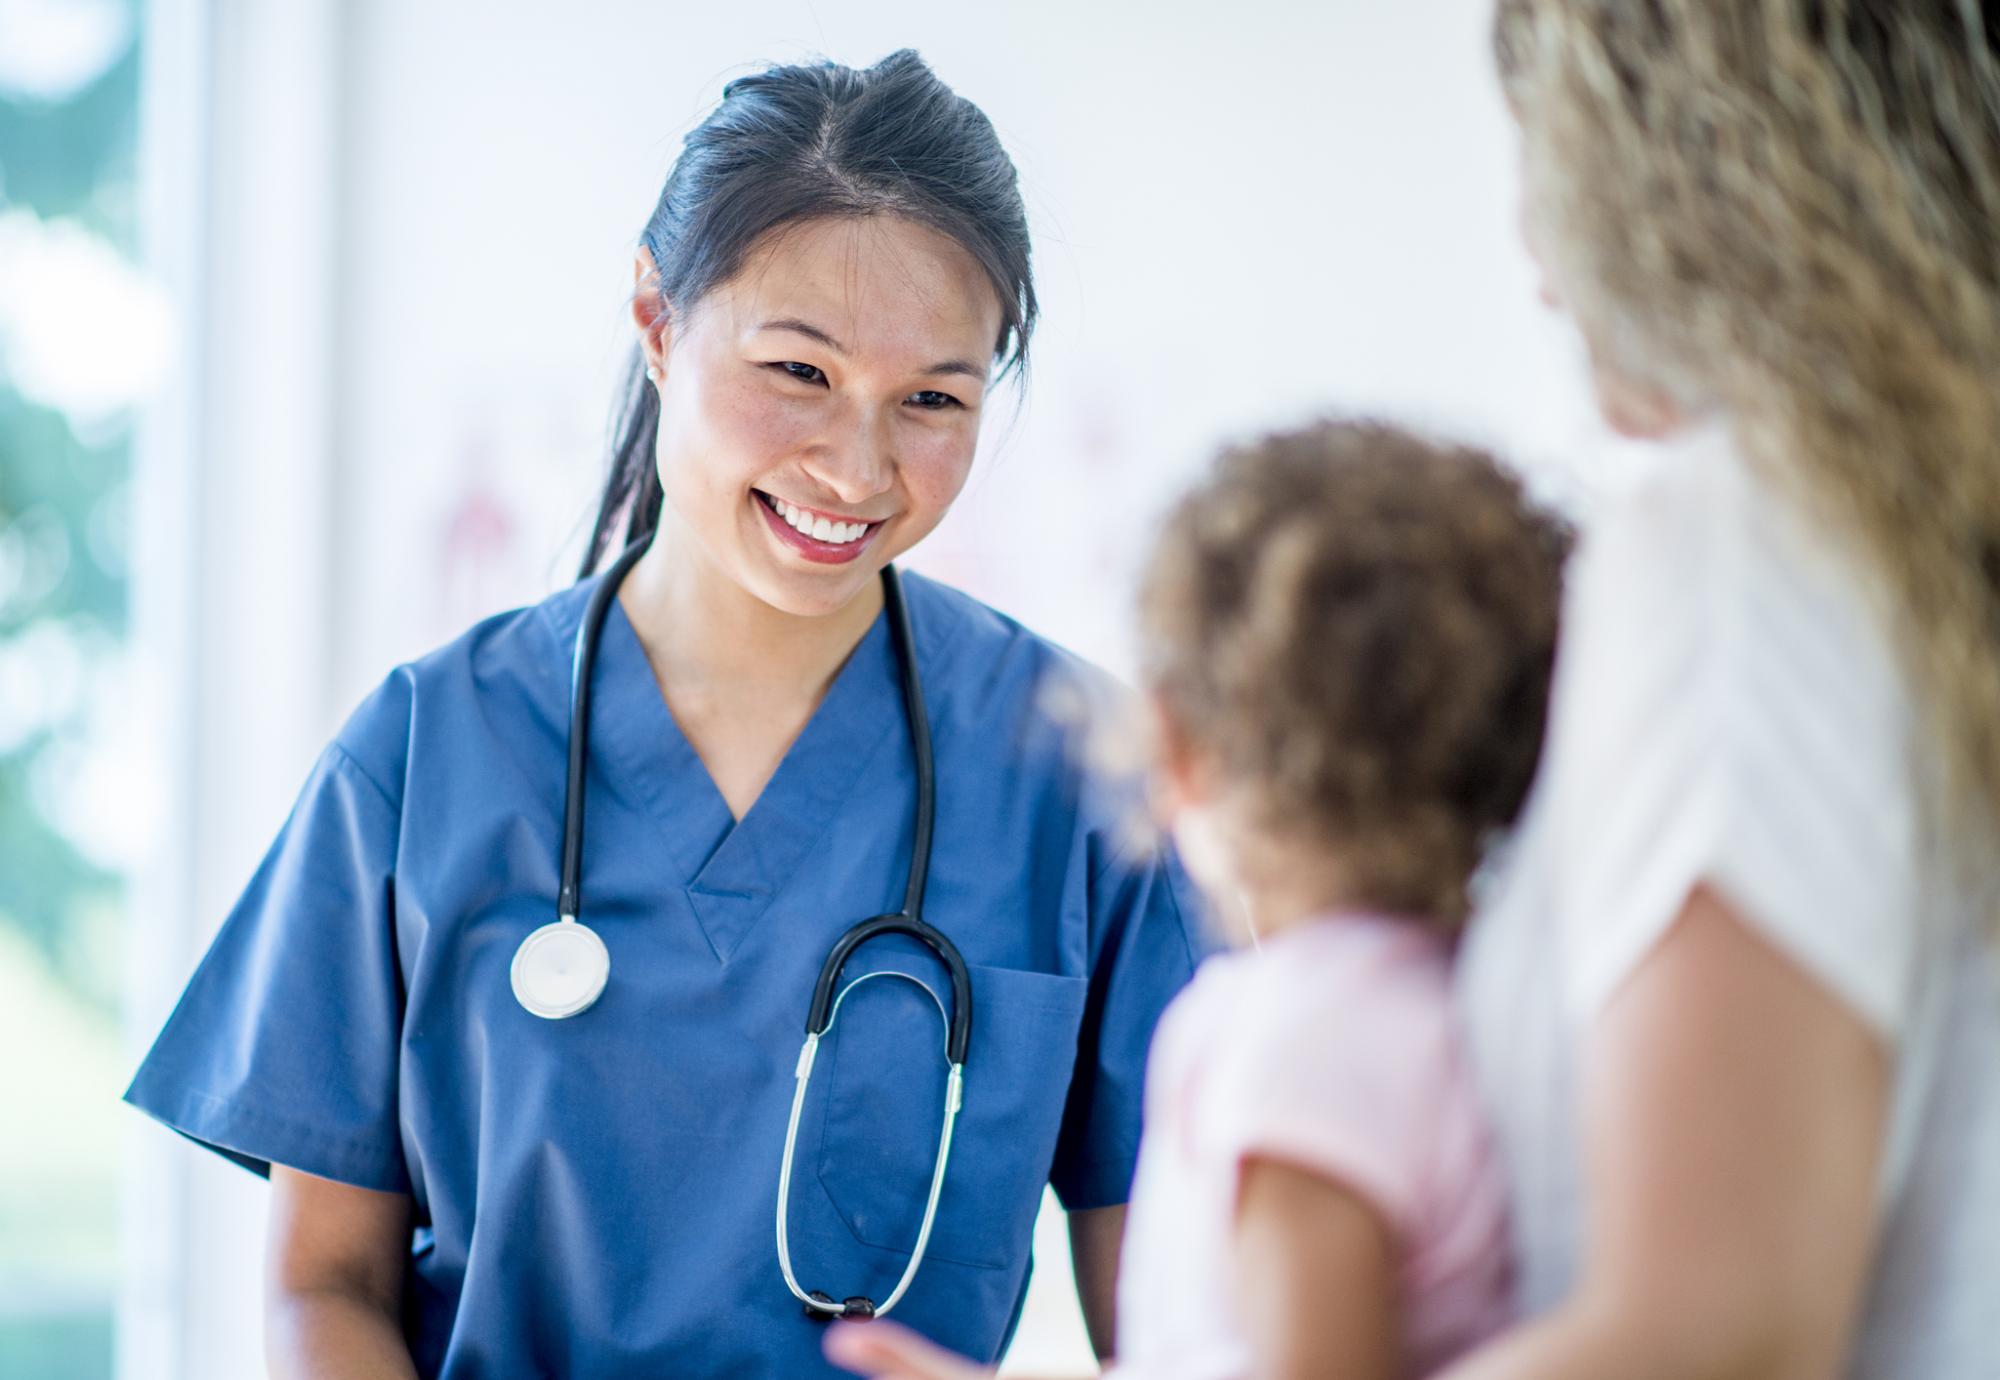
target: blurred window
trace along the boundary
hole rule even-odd
[[[123,980],[124,870],[140,840],[134,783],[122,769],[129,698],[126,567],[131,419],[139,391],[156,370],[159,335],[156,297],[135,267],[135,149],[139,86],[138,11],[132,0],[0,0],[0,371],[0,1052],[0,1376],[110,1377],[118,1261],[118,1153],[124,1061],[117,1004]]]

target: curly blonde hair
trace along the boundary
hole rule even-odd
[[[1212,767],[1225,794],[1244,805],[1244,834],[1285,849],[1288,871],[1309,860],[1340,878],[1342,900],[1454,927],[1466,914],[1468,884],[1488,840],[1516,817],[1541,750],[1569,528],[1531,503],[1517,480],[1481,451],[1435,444],[1378,424],[1325,422],[1229,449],[1164,522],[1141,586],[1141,675],[1177,736]]]
[[[1973,0],[1499,0],[1494,42],[1504,85],[1521,126],[1528,218],[1560,292],[1594,347],[1616,368],[1684,400],[1724,409],[1748,461],[1780,480],[1879,576],[1888,624],[1897,630],[1941,771],[1933,803],[1948,839],[1977,846],[2000,817],[2000,241],[2000,8]]]

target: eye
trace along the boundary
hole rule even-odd
[[[792,378],[810,384],[822,384],[827,381],[823,372],[815,366],[796,361],[780,361],[767,366],[782,371]]]
[[[924,410],[943,410],[949,408],[963,408],[964,404],[954,396],[935,390],[922,390],[910,396],[907,401]]]

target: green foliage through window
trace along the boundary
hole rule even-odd
[[[128,604],[125,560],[132,400],[118,396],[121,320],[92,304],[117,300],[121,282],[137,281],[135,162],[140,67],[136,8],[127,0],[73,0],[13,7],[0,51],[0,1045],[17,1052],[2,1075],[9,1127],[0,1137],[0,1375],[52,1380],[101,1380],[111,1374],[118,1242],[121,1047],[118,1006],[124,905],[115,813],[101,807],[121,783],[103,748],[123,693]]]

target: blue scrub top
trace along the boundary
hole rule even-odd
[[[272,1162],[415,1199],[404,1330],[422,1376],[807,1376],[835,1374],[820,1357],[822,1331],[785,1289],[774,1246],[778,1173],[810,991],[830,946],[855,921],[901,908],[911,843],[914,770],[887,620],[867,632],[752,809],[737,823],[666,707],[638,638],[614,599],[602,634],[590,735],[581,916],[608,945],[612,976],[597,1005],[566,1021],[536,1018],[514,1000],[508,969],[521,938],[555,917],[572,648],[584,605],[598,577],[486,623],[392,676],[362,704],[317,762],[290,817],[205,957],[125,1096],[155,1118],[262,1174]],[[1074,745],[1041,710],[1052,684],[1101,697],[1106,678],[965,595],[911,574],[904,581],[936,746],[937,830],[925,915],[955,941],[971,968],[974,1018],[961,1113],[929,1251],[896,1316],[958,1351],[996,1359],[1018,1319],[1043,1184],[1073,1210],[1126,1201],[1138,1143],[1144,1056],[1159,1012],[1188,978],[1205,945],[1191,890],[1174,860],[1127,843],[1134,794],[1082,771]],[[884,1299],[909,1257],[930,1181],[946,1068],[938,1008],[913,984],[886,979],[856,988],[821,1048],[798,1137],[789,1224],[795,1272],[806,1289]],[[950,991],[929,952],[892,936],[858,950],[846,978],[893,967]]]

